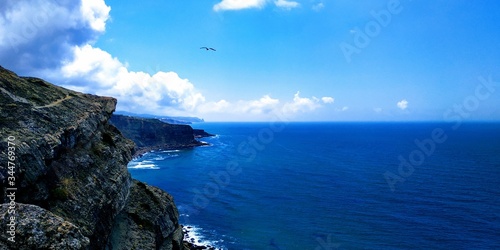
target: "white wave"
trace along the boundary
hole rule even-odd
[[[154,169],[152,170],[160,169],[157,165],[153,164],[143,164],[143,162],[139,162],[138,164],[129,163],[128,168],[131,169]]]
[[[183,232],[185,236],[184,239],[185,240],[195,245],[200,246],[208,246],[215,247],[215,249],[219,249],[223,250],[228,249],[223,246],[220,244],[224,242],[224,240],[207,240],[202,234],[203,229],[192,225],[184,225],[183,228]]]
[[[168,153],[179,152],[182,150],[165,150],[160,152],[164,153]]]

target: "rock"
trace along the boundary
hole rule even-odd
[[[118,215],[128,207],[130,194],[136,192],[137,183],[133,184],[127,165],[131,159],[135,144],[124,136],[118,129],[108,122],[115,109],[117,99],[80,93],[59,87],[37,78],[18,76],[12,72],[0,67],[0,163],[8,162],[6,138],[15,138],[15,172],[16,202],[34,205],[77,227],[83,236],[89,238],[89,242],[74,249],[104,249],[107,245]],[[160,203],[170,204],[168,209],[155,209],[150,212],[163,212],[160,216],[153,213],[150,217],[144,216],[144,222],[153,225],[162,223],[155,218],[169,218],[154,235],[163,239],[174,238],[178,241],[182,241],[181,227],[177,223],[177,211],[168,194],[156,189],[157,195],[145,196],[141,204],[153,207]],[[0,190],[2,203],[7,203],[6,190],[8,173],[6,168],[0,168]],[[23,231],[21,227],[18,235],[29,235],[33,232]],[[0,239],[0,249],[8,243]],[[4,217],[0,223],[5,224]],[[146,184],[143,189],[149,190]]]
[[[191,147],[204,145],[206,144],[195,140],[195,131],[188,125],[172,124],[164,123],[157,119],[149,118],[143,118],[119,115],[112,115],[110,122],[122,132],[124,136],[133,140],[137,146],[135,156],[139,155],[152,150],[167,149],[189,148]]]
[[[214,136],[215,135],[206,132],[205,130],[201,129],[193,129],[193,133],[195,138],[199,138],[208,137]]]
[[[159,189],[137,181],[133,181],[129,198],[124,208],[117,217],[108,245],[108,249],[121,249],[125,250],[136,249],[181,249],[182,245],[182,229],[178,223],[178,213],[171,196]]]
[[[29,249],[87,249],[90,243],[89,239],[82,234],[79,228],[72,223],[67,221],[60,217],[44,209],[34,205],[22,204],[16,204],[16,214],[17,216],[14,243],[8,240],[11,235],[4,233],[0,234],[0,241],[6,243],[10,249],[20,249],[18,250]],[[8,217],[12,216],[8,211],[8,205],[2,204],[0,207],[0,218],[8,222]]]

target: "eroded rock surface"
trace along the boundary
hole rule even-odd
[[[117,222],[117,216],[130,209],[130,200],[140,189],[147,190],[154,189],[157,194],[142,197],[134,206],[157,208],[150,210],[152,215],[140,214],[144,224],[162,230],[151,232],[154,237],[164,239],[158,241],[163,245],[169,237],[178,237],[176,233],[180,228],[177,222],[177,210],[169,195],[162,191],[138,182],[133,183],[126,166],[131,159],[135,146],[132,141],[124,137],[118,129],[108,122],[116,106],[116,99],[80,93],[59,87],[37,78],[21,77],[12,72],[0,67],[0,160],[2,164],[0,170],[0,189],[2,203],[8,203],[7,190],[9,176],[15,176],[16,202],[31,205],[24,215],[20,210],[19,218],[38,220],[44,226],[43,218],[57,220],[60,225],[70,225],[72,234],[79,232],[90,241],[72,245],[65,249],[104,249],[108,244],[108,240]],[[8,138],[15,138],[11,143],[15,144],[16,164],[15,173],[10,175],[4,164],[8,161]],[[25,231],[28,227],[16,227],[18,237],[29,236],[32,232]],[[123,227],[117,227],[128,232],[134,232],[135,226]],[[0,248],[10,246],[4,239],[0,237]],[[45,237],[47,246],[51,244],[52,237]],[[174,240],[182,241],[182,235]],[[157,218],[171,218],[164,221]],[[41,226],[42,233],[48,235]],[[60,239],[67,237],[61,233]],[[5,218],[0,218],[2,225]]]

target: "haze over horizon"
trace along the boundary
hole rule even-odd
[[[304,0],[251,0],[173,1],[145,0],[139,5],[134,0],[99,0],[0,1],[0,65],[21,75],[39,77],[64,87],[83,92],[118,98],[118,111],[174,116],[195,116],[210,121],[268,121],[282,118],[295,121],[500,121],[500,2],[491,0],[478,2],[462,1],[444,2],[399,0],[350,1]],[[200,47],[211,47],[217,51],[205,50]]]

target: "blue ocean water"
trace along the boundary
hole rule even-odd
[[[218,135],[211,138],[202,138],[212,145],[184,150],[156,151],[130,163],[129,167],[133,177],[164,189],[173,195],[181,216],[181,223],[192,227],[200,241],[226,249],[490,249],[500,249],[500,123],[464,123],[457,127],[453,124],[441,123],[200,123],[192,126]]]

